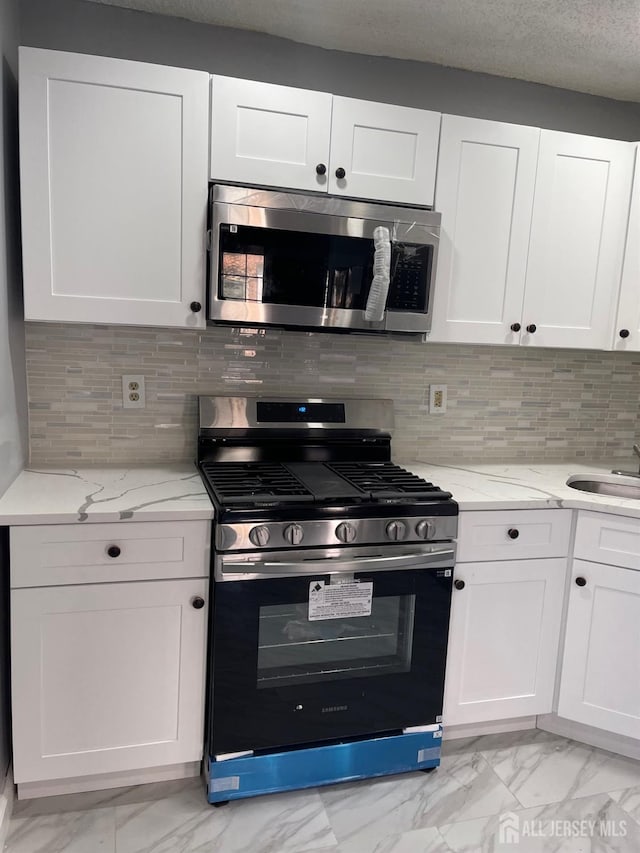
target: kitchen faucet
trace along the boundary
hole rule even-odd
[[[635,477],[640,479],[640,463],[638,472],[633,472],[621,470],[612,470],[612,474],[622,475]],[[640,445],[636,443],[633,446],[633,451],[636,456],[640,459]]]

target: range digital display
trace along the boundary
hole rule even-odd
[[[257,423],[345,423],[345,408],[344,403],[322,403],[301,401],[297,402],[278,402],[258,401],[256,407]]]

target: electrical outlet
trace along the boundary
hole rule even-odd
[[[145,390],[145,380],[143,375],[122,375],[122,381],[123,403],[123,408],[145,408],[146,403]]]
[[[430,385],[429,396],[429,412],[432,414],[441,414],[446,412],[447,392],[447,385]]]

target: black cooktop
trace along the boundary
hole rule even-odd
[[[283,463],[247,462],[221,462],[203,461],[201,465],[201,469],[221,505],[256,503],[295,502],[314,502],[314,495]]]
[[[390,462],[336,462],[328,466],[342,477],[355,486],[363,493],[369,495],[371,499],[402,496],[407,496],[417,498],[428,498],[432,500],[443,500],[451,497],[450,493],[442,491],[431,483],[408,471]]]
[[[219,505],[224,507],[243,506],[281,505],[290,503],[325,504],[329,502],[358,503],[375,503],[406,500],[448,501],[451,495],[412,473],[390,462],[297,462],[291,463],[269,462],[221,462],[204,460],[200,466],[205,480]]]

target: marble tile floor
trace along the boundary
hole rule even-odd
[[[237,801],[216,810],[206,803],[201,781],[174,782],[16,803],[5,850],[9,853],[485,853],[638,853],[640,849],[640,763],[540,731],[530,731],[445,742],[441,767],[431,774],[415,773]]]

